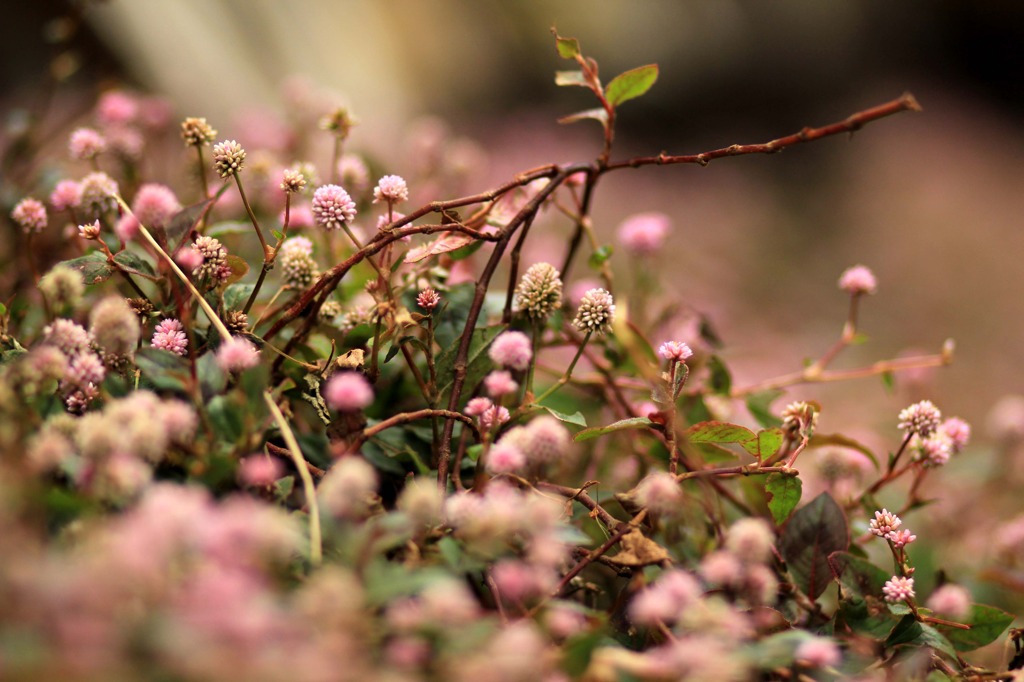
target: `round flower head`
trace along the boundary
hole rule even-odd
[[[213,154],[214,168],[222,178],[226,178],[236,175],[243,169],[246,156],[246,152],[239,143],[234,140],[225,140],[213,146]]]
[[[437,307],[441,299],[440,294],[432,288],[429,287],[419,292],[417,299],[417,305],[425,310],[430,311]]]
[[[902,524],[902,520],[898,516],[887,511],[887,509],[876,511],[874,517],[869,523],[870,532],[880,537],[884,537],[889,533],[895,530]]]
[[[338,176],[344,186],[352,188],[355,193],[360,194],[366,191],[369,186],[369,171],[363,159],[357,155],[351,154],[344,154],[337,165]]]
[[[315,191],[312,204],[312,211],[316,224],[328,230],[341,229],[343,225],[349,223],[355,218],[356,210],[355,204],[349,195],[341,186],[329,184],[320,187]]]
[[[941,422],[941,412],[935,407],[931,401],[923,400],[910,406],[901,411],[899,415],[899,427],[908,433],[915,433],[924,439],[930,436],[939,426]]]
[[[223,282],[231,275],[231,269],[227,262],[227,249],[215,238],[203,235],[198,237],[191,248],[203,258],[199,265],[194,268],[192,274],[197,278],[201,279],[209,277],[212,281]]]
[[[559,271],[548,263],[541,262],[530,266],[521,279],[515,290],[515,303],[518,310],[535,320],[542,320],[561,307],[562,302],[563,286]]]
[[[332,409],[343,412],[350,412],[362,410],[372,404],[374,397],[373,389],[363,375],[356,372],[344,371],[335,374],[328,382],[323,391],[323,396],[327,403]]]
[[[50,303],[57,309],[74,308],[80,303],[85,291],[85,284],[81,272],[63,264],[57,264],[39,280],[39,289]]]
[[[671,362],[681,362],[685,363],[694,353],[687,344],[683,342],[673,341],[667,341],[660,346],[659,350],[659,354],[662,358]]]
[[[662,247],[667,236],[671,229],[671,222],[667,215],[657,212],[645,212],[628,217],[620,226],[617,233],[618,239],[625,249],[636,255],[653,255]]]
[[[94,172],[85,176],[80,183],[81,195],[80,205],[89,218],[95,218],[109,211],[115,210],[117,206],[115,195],[119,194],[118,183],[105,173],[101,172]]]
[[[514,393],[518,387],[518,383],[513,380],[511,373],[503,370],[497,370],[488,374],[484,379],[484,384],[488,394],[493,398],[498,398],[504,395]]]
[[[887,581],[883,587],[883,593],[886,601],[891,602],[897,602],[911,599],[915,596],[914,587],[914,579],[900,576],[894,576]]]
[[[34,198],[24,198],[15,206],[10,215],[16,224],[21,227],[25,233],[37,233],[47,226],[47,214],[44,205]]]
[[[187,146],[199,147],[202,146],[208,146],[216,138],[217,132],[207,122],[205,118],[188,117],[181,123],[181,136]]]
[[[77,208],[81,202],[82,196],[80,184],[73,180],[64,179],[58,182],[51,193],[49,199],[52,206],[55,211],[60,211]]]
[[[183,330],[183,326],[181,322],[172,318],[168,318],[161,321],[156,327],[151,343],[153,347],[166,350],[180,356],[185,356],[187,347],[187,336]]]
[[[969,423],[958,417],[949,417],[942,424],[940,430],[948,436],[952,445],[952,451],[954,454],[958,453],[966,446],[969,441],[971,433],[971,427]]]
[[[495,338],[489,350],[489,356],[496,364],[518,370],[524,370],[528,368],[532,355],[532,346],[530,338],[524,332],[514,331],[506,331]]]
[[[917,536],[911,533],[908,529],[890,531],[885,537],[897,548],[902,548],[916,540]]]
[[[373,203],[386,202],[390,204],[402,202],[408,200],[408,190],[406,182],[401,176],[395,175],[384,175],[379,181],[373,192]]]
[[[862,265],[858,265],[850,268],[843,272],[838,282],[838,285],[840,289],[854,296],[866,294],[874,294],[876,290],[876,278],[870,269]]]
[[[97,103],[95,112],[98,121],[104,126],[124,126],[133,122],[139,114],[139,103],[133,95],[119,90],[111,90],[102,94]]]
[[[306,179],[302,172],[296,169],[287,169],[283,171],[280,188],[287,193],[299,193],[306,187]]]
[[[940,614],[956,620],[966,618],[971,609],[971,595],[964,587],[950,583],[947,583],[933,592],[927,602],[927,607]]]
[[[494,474],[499,474],[512,473],[522,469],[526,464],[526,456],[519,448],[512,444],[503,442],[499,442],[492,447],[488,453],[486,461],[486,468],[489,473]]]
[[[217,351],[216,357],[217,363],[224,372],[237,372],[252,368],[259,364],[259,351],[253,343],[241,336],[234,336],[223,342]]]
[[[953,453],[953,443],[949,436],[940,430],[933,433],[928,437],[920,440],[919,445],[920,459],[928,466],[935,467],[944,465],[948,462]]]
[[[72,158],[78,160],[89,160],[93,159],[104,151],[107,144],[105,138],[97,131],[93,129],[84,127],[74,130],[69,139],[69,151]]]
[[[291,288],[303,288],[310,285],[318,275],[318,271],[316,263],[312,256],[313,245],[309,240],[303,237],[293,237],[286,240],[280,248],[280,261],[286,285]]]
[[[284,468],[278,460],[262,454],[255,454],[244,458],[239,462],[238,477],[244,484],[256,487],[271,485],[284,474]]]
[[[802,664],[815,668],[825,668],[837,666],[842,660],[840,649],[834,641],[823,637],[815,637],[801,643],[797,648],[794,655],[795,659]]]
[[[173,191],[165,185],[154,183],[146,183],[140,186],[132,202],[132,210],[137,220],[148,228],[163,228],[167,226],[174,215],[180,211],[182,207]]]
[[[576,316],[571,323],[579,332],[600,334],[607,333],[611,328],[611,324],[614,316],[615,308],[612,295],[601,287],[587,291],[580,303]]]
[[[654,472],[645,477],[636,488],[636,494],[638,503],[656,514],[669,514],[678,511],[683,500],[682,491],[674,476],[665,472]]]
[[[141,329],[138,319],[125,299],[120,296],[108,296],[94,306],[90,312],[90,331],[97,344],[107,355],[132,357],[141,333]]]

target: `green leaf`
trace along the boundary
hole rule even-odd
[[[568,124],[587,119],[591,119],[599,121],[603,126],[607,126],[608,122],[608,113],[603,107],[599,107],[574,113],[558,119],[558,123],[563,124]]]
[[[1013,615],[995,607],[977,603],[972,605],[968,618],[958,621],[971,626],[971,630],[965,630],[939,625],[935,626],[937,631],[944,635],[957,651],[964,652],[976,649],[995,641],[1011,623],[1015,619]]]
[[[457,261],[465,259],[469,257],[482,247],[485,241],[475,239],[470,243],[448,252],[448,256],[454,261]],[[396,266],[402,265],[401,261],[396,259]]]
[[[295,475],[288,475],[274,482],[274,496],[277,501],[282,501],[288,498],[293,492],[295,484]]]
[[[614,78],[609,82],[605,89],[606,97],[610,104],[616,106],[624,102],[641,96],[647,92],[657,80],[659,70],[657,64],[650,64],[625,71]]]
[[[817,599],[824,591],[834,577],[827,559],[832,553],[846,551],[851,540],[846,518],[841,509],[828,493],[823,493],[795,512],[786,524],[779,540],[779,548],[788,565],[796,583],[811,599]]]
[[[566,38],[559,35],[553,30],[556,40],[556,48],[560,56],[565,59],[574,59],[581,54],[579,42],[576,38]]]
[[[767,477],[765,488],[768,499],[768,507],[776,524],[781,525],[786,521],[800,500],[802,489],[802,482],[798,476],[790,476],[775,472]]]
[[[94,251],[84,256],[62,262],[65,265],[79,271],[82,274],[85,284],[97,284],[102,282],[109,278],[114,273],[114,269],[108,262],[106,256],[98,251]]]
[[[719,356],[713,354],[709,359],[707,365],[710,372],[709,382],[711,390],[718,395],[729,396],[731,391],[732,381],[731,374],[726,366]]]
[[[148,278],[155,278],[156,274],[151,264],[136,254],[126,250],[117,253],[114,257],[114,261],[126,272]]]
[[[243,234],[251,234],[254,230],[251,223],[246,221],[225,221],[213,225],[207,228],[205,232],[207,236],[213,237],[220,239],[225,236]]]
[[[931,625],[922,623],[920,626],[921,631],[918,637],[911,643],[923,647],[931,648],[941,652],[953,659],[957,659],[957,654],[956,650],[947,638],[935,628]]]
[[[892,394],[895,390],[895,374],[891,371],[885,371],[880,374],[880,378],[887,393]]]
[[[784,436],[781,430],[777,428],[760,430],[757,435],[756,439],[743,442],[740,444],[746,451],[760,460],[763,460],[777,453],[783,442]]]
[[[921,625],[912,614],[908,614],[901,619],[889,634],[884,643],[885,646],[890,647],[912,642],[918,638],[923,632]]]
[[[559,86],[577,86],[590,87],[582,71],[578,70],[572,71],[557,71],[555,75],[555,83]]]
[[[234,283],[225,288],[223,300],[225,311],[242,310],[252,292],[255,287],[254,283]]]
[[[892,615],[888,610],[870,606],[868,601],[860,597],[841,601],[836,616],[837,629],[841,627],[848,628],[856,633],[866,635],[876,639],[881,639],[887,637],[897,622],[896,616]]]
[[[767,390],[756,393],[754,393],[747,397],[746,404],[747,408],[751,415],[762,427],[766,428],[777,427],[783,422],[770,411],[770,404],[783,395],[783,391],[775,390]]]
[[[135,355],[135,364],[142,373],[143,379],[157,389],[183,393],[187,393],[190,380],[189,360],[164,349],[147,347],[138,350]]]
[[[609,425],[589,428],[579,432],[574,437],[574,441],[580,442],[609,434],[617,431],[649,428],[654,423],[646,417],[635,417],[617,421]]]
[[[577,411],[571,415],[556,410],[550,407],[540,404],[536,405],[545,410],[557,419],[564,422],[584,427],[585,428],[587,426],[586,421],[581,412]]]
[[[751,430],[739,425],[717,421],[708,421],[695,424],[687,429],[685,436],[691,443],[741,443],[757,439],[757,435]]]
[[[216,396],[208,403],[207,408],[211,423],[216,433],[221,440],[232,444],[237,443],[243,434],[245,419],[240,405],[226,396]]]
[[[494,338],[506,328],[502,325],[495,325],[490,327],[474,329],[472,336],[467,361],[467,371],[464,386],[470,389],[480,382],[487,373],[492,368],[493,364],[487,353],[487,349]],[[457,340],[440,353],[437,361],[436,370],[439,389],[440,404],[446,403],[454,381],[454,363],[458,348]]]
[[[891,575],[864,558],[858,557],[846,552],[835,552],[827,558],[834,577],[839,581],[848,596],[861,598],[872,596],[876,597],[882,594],[883,585],[890,579]]]
[[[606,245],[598,247],[588,258],[588,266],[592,269],[599,270],[603,264],[607,262],[613,253],[613,247]]]

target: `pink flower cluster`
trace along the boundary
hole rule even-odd
[[[178,319],[169,318],[161,321],[156,327],[151,342],[152,346],[156,348],[166,350],[180,356],[185,356],[187,348],[187,337],[182,324]]]
[[[352,412],[361,410],[371,405],[374,399],[374,391],[364,376],[358,372],[344,371],[335,374],[328,382],[322,394],[327,403],[332,409],[343,412]]]
[[[507,367],[517,370],[526,370],[529,366],[532,355],[532,344],[529,336],[521,331],[505,331],[495,338],[488,352],[491,359],[498,365]]]
[[[333,184],[329,184],[317,188],[313,195],[312,210],[316,224],[328,230],[337,230],[354,220],[356,213],[356,207],[354,202],[346,191],[340,186]]]

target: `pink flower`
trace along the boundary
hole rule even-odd
[[[175,257],[176,262],[185,272],[191,272],[200,266],[203,263],[204,255],[190,246],[179,250]]]
[[[284,471],[281,462],[276,459],[263,454],[257,454],[244,458],[240,461],[238,473],[239,478],[244,484],[256,487],[271,485],[283,475]]]
[[[898,516],[887,511],[887,509],[875,512],[875,518],[869,522],[870,532],[880,537],[884,537],[889,533],[897,529],[903,522]]]
[[[187,337],[183,329],[182,323],[176,319],[168,318],[160,322],[156,327],[151,343],[153,347],[166,350],[180,356],[186,355],[187,341]]]
[[[51,193],[49,199],[52,206],[55,211],[59,211],[77,208],[81,201],[82,195],[80,184],[73,180],[64,179],[58,182]]]
[[[898,426],[908,433],[916,433],[922,438],[927,438],[939,427],[942,418],[941,413],[931,401],[923,400],[910,406],[901,411],[899,415],[900,422]]]
[[[668,216],[659,212],[646,212],[630,216],[619,226],[617,236],[624,248],[636,255],[650,255],[656,253],[662,246],[671,228],[671,222]]]
[[[478,397],[472,399],[468,402],[464,411],[468,416],[478,416],[493,408],[494,404],[491,399],[484,397]]]
[[[886,539],[890,541],[896,548],[902,548],[916,540],[917,536],[911,533],[909,530],[904,529],[902,530],[895,530],[891,531],[885,535]]]
[[[679,510],[683,500],[682,492],[674,476],[665,472],[654,472],[645,477],[638,485],[636,489],[636,496],[639,504],[649,509],[652,513],[661,514],[669,514]]]
[[[99,220],[96,220],[91,223],[82,224],[78,226],[79,236],[84,239],[89,240],[94,240],[98,239],[101,232],[101,228]]]
[[[940,428],[950,439],[952,446],[952,450],[954,454],[959,453],[966,446],[969,441],[971,433],[971,427],[969,423],[958,417],[950,417],[943,422]]]
[[[507,394],[514,393],[518,387],[518,383],[513,380],[512,375],[507,371],[501,370],[497,370],[490,373],[485,377],[484,382],[485,387],[489,395],[493,398],[497,398]]]
[[[681,362],[685,363],[694,353],[687,344],[683,342],[673,341],[667,341],[660,346],[659,351],[659,355],[664,359],[674,362]]]
[[[47,226],[47,216],[45,208],[43,204],[37,200],[29,197],[23,199],[15,206],[10,215],[14,222],[20,226],[25,233],[37,233]]]
[[[379,181],[373,192],[374,198],[372,203],[378,203],[384,201],[390,204],[401,202],[408,199],[408,190],[406,182],[401,176],[395,175],[384,175]]]
[[[417,299],[417,305],[422,308],[429,311],[433,310],[440,302],[441,298],[439,293],[432,288],[429,287],[419,292]]]
[[[97,131],[93,129],[83,127],[73,131],[69,139],[69,151],[72,158],[78,160],[90,160],[94,158],[105,150],[107,145],[105,138]]]
[[[374,399],[373,389],[363,375],[356,372],[346,371],[337,373],[329,380],[323,392],[323,397],[331,408],[338,411],[349,412],[361,410],[371,405]]]
[[[237,372],[255,367],[259,362],[259,351],[252,342],[242,337],[235,336],[222,343],[217,352],[216,357],[218,365],[226,372]]]
[[[146,183],[141,186],[135,195],[132,205],[132,209],[138,221],[149,228],[162,228],[167,226],[173,216],[183,208],[174,193],[169,187],[156,183]]]
[[[139,233],[140,222],[133,214],[126,213],[118,219],[114,226],[114,231],[120,241],[126,243],[134,240]]]
[[[486,460],[486,467],[488,471],[493,474],[498,474],[511,473],[522,469],[526,463],[526,459],[525,455],[519,448],[512,444],[500,442],[492,447],[488,453]]]
[[[289,227],[293,229],[300,228],[309,228],[314,226],[314,220],[312,210],[308,204],[303,203],[292,205],[289,212]],[[283,210],[279,215],[279,220],[283,225],[285,215]]]
[[[894,576],[887,581],[883,587],[883,593],[887,602],[898,602],[913,598],[915,596],[914,589],[914,579],[900,576]]]
[[[312,211],[316,224],[328,230],[336,230],[353,220],[356,214],[356,207],[350,196],[341,186],[329,184],[320,187],[315,191],[312,204]]]
[[[850,268],[843,272],[838,282],[838,285],[840,289],[854,296],[866,294],[874,294],[876,290],[876,278],[870,269],[862,265],[858,265]]]
[[[138,116],[139,106],[135,97],[121,91],[113,90],[105,93],[101,96],[96,106],[96,118],[104,126],[116,126],[130,124]]]
[[[830,639],[818,637],[801,642],[795,653],[795,659],[799,662],[810,667],[819,668],[833,667],[839,664],[842,659],[840,650],[836,643]]]
[[[971,595],[964,587],[950,583],[947,583],[933,592],[927,602],[927,606],[935,612],[956,620],[964,619],[971,611]]]
[[[949,436],[940,430],[933,433],[928,437],[920,440],[920,458],[924,461],[926,465],[935,467],[945,465],[949,460],[953,453],[953,443]]]
[[[489,356],[496,364],[519,370],[524,370],[528,368],[532,357],[532,344],[530,338],[525,333],[518,331],[506,331],[499,335],[493,342],[489,350]]]

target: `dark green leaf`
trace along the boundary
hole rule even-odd
[[[786,524],[779,540],[779,548],[788,565],[797,585],[812,599],[817,599],[834,578],[827,559],[832,553],[846,551],[850,542],[849,530],[845,516],[840,508],[828,493],[823,493],[795,512]]]
[[[203,212],[210,203],[216,199],[210,198],[185,208],[173,216],[164,230],[153,230],[154,234],[158,240],[169,246],[169,250],[173,252],[182,240],[188,237],[193,227],[198,221]]]
[[[767,478],[765,488],[768,499],[768,507],[776,524],[781,525],[788,519],[793,510],[799,502],[802,490],[802,482],[798,476],[788,476],[778,472],[770,474]]]
[[[502,324],[489,327],[475,329],[472,336],[467,361],[467,371],[464,386],[471,388],[481,381],[486,374],[492,369],[493,364],[488,355],[487,350],[491,342],[505,328]],[[453,343],[442,352],[437,361],[436,370],[441,404],[445,403],[450,392],[454,381],[454,364],[457,351],[457,343]]]
[[[729,396],[731,391],[732,383],[731,374],[726,366],[719,356],[713,354],[708,361],[707,366],[710,373],[709,382],[711,390],[718,395]]]
[[[126,250],[117,253],[114,257],[114,261],[126,272],[139,275],[146,278],[155,278],[156,274],[151,264],[136,254]]]
[[[685,433],[686,438],[693,443],[740,443],[757,439],[757,435],[751,430],[739,425],[716,421],[705,421],[689,427]]]
[[[578,112],[558,119],[558,123],[563,124],[573,123],[587,119],[591,119],[599,121],[603,126],[607,126],[608,122],[608,112],[603,108],[600,107]]]
[[[242,310],[253,290],[255,285],[251,283],[234,283],[225,288],[223,301],[225,310],[231,311],[236,310]]]
[[[582,71],[575,70],[573,71],[557,71],[555,75],[555,83],[559,86],[577,86],[590,87]]]
[[[751,394],[746,401],[747,408],[751,415],[762,427],[766,428],[779,427],[783,421],[770,412],[770,404],[783,395],[783,392],[778,390],[768,390]]]
[[[836,617],[837,625],[840,624],[859,634],[867,635],[876,639],[881,639],[887,637],[894,627],[898,619],[886,609],[871,605],[864,599],[858,597],[840,602]]]
[[[929,624],[920,623],[921,632],[917,639],[911,643],[919,646],[928,647],[944,653],[952,659],[957,659],[957,654],[956,650],[947,638],[941,633]]]
[[[106,256],[96,250],[84,256],[63,262],[63,264],[76,270],[81,273],[86,284],[97,284],[102,282],[109,278],[114,273],[114,269],[108,262]]]
[[[245,421],[241,406],[233,400],[226,396],[216,396],[208,403],[207,408],[211,423],[217,435],[222,441],[233,444],[237,442],[243,434]]]
[[[863,558],[858,557],[846,552],[836,552],[829,556],[828,561],[834,577],[839,581],[848,596],[857,597],[879,597],[882,593],[882,588],[890,578],[890,574]]]
[[[893,629],[885,641],[883,645],[890,647],[911,642],[918,638],[923,633],[921,625],[912,615],[908,614],[901,619]]]
[[[605,435],[614,432],[623,430],[644,429],[648,428],[654,423],[646,417],[637,417],[620,420],[609,425],[589,428],[579,432],[574,437],[574,441],[580,442]]]
[[[586,421],[581,412],[577,411],[572,414],[567,414],[556,410],[550,407],[543,405],[538,405],[557,419],[564,422],[584,427],[585,428],[587,426]]]
[[[608,102],[614,106],[643,95],[651,88],[657,79],[659,71],[656,63],[631,69],[618,75],[609,82],[605,90]]]
[[[142,378],[157,389],[187,393],[190,379],[189,361],[169,351],[150,347],[146,347],[138,350],[135,355],[135,364],[142,373]]]
[[[974,650],[995,641],[1011,623],[1015,619],[1013,615],[995,607],[982,604],[973,604],[967,618],[959,622],[971,626],[971,630],[964,630],[936,624],[936,629],[948,639],[956,650],[962,652]]]

